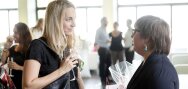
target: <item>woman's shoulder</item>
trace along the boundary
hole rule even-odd
[[[119,34],[122,35],[122,33],[123,32],[119,31]]]
[[[10,54],[14,54],[15,52],[15,50],[16,46],[18,46],[18,45],[14,45],[12,46],[11,46],[9,50]]]
[[[46,43],[43,39],[39,38],[37,39],[32,40],[32,41],[30,45],[31,46],[35,46],[44,47],[44,43],[45,45]]]
[[[154,56],[153,54],[152,60],[153,60],[152,64],[153,68],[156,72],[157,69],[160,74],[161,72],[162,71],[166,71],[166,73],[168,73],[175,72],[175,68],[174,67],[171,63],[169,59],[166,54],[155,54]]]
[[[32,40],[32,41],[30,45],[38,45],[42,44],[39,39],[36,39]]]

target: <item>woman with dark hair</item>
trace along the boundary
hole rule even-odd
[[[10,35],[7,39],[7,42],[5,43],[2,55],[2,62],[3,64],[6,63],[7,59],[10,58],[8,59],[12,58],[13,59],[13,63],[12,61],[8,61],[8,66],[11,70],[12,68],[12,74],[13,76],[11,77],[17,89],[22,89],[22,82],[21,84],[22,78],[22,73],[24,61],[26,52],[32,39],[28,26],[24,23],[20,23],[22,22],[18,23],[17,23],[14,28],[14,33],[13,37],[10,37]],[[12,46],[13,42],[13,41],[17,44],[15,45]]]
[[[157,17],[153,16],[143,16],[136,21],[135,25],[135,29],[133,34],[132,34],[134,45],[134,50],[144,58],[143,62],[141,64],[133,76],[129,83],[127,87],[127,89],[179,89],[179,81],[177,73],[174,67],[167,56],[169,54],[170,50],[171,42],[170,38],[170,34],[169,25],[163,20]]]

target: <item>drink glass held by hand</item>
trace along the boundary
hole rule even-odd
[[[12,70],[13,69],[9,68],[9,75],[10,77],[14,77],[14,75],[12,75]],[[12,57],[8,57],[8,61],[12,63],[13,62],[13,58]]]

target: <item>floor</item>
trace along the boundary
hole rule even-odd
[[[93,70],[98,71],[97,69],[99,68],[96,66],[99,61],[100,60],[90,60],[90,63],[89,61],[87,66],[89,66],[88,70],[84,70],[82,71],[83,73],[84,79],[83,77],[85,88],[86,89],[101,89],[101,84],[100,79],[97,72],[91,73],[91,77],[90,74],[88,71],[89,71],[89,68]],[[135,58],[136,60],[132,62],[137,66],[135,67],[139,66],[139,65],[141,61],[140,59],[143,59],[139,57],[141,56],[137,56],[137,53]],[[97,52],[93,53],[90,54],[88,59],[99,59],[95,57],[99,56],[98,55]],[[84,56],[83,54],[82,56]],[[85,69],[87,69],[86,67]],[[88,78],[85,78],[86,77]]]
[[[89,78],[83,78],[85,87],[85,89],[102,89],[101,86],[100,78],[99,77],[97,72],[95,71],[91,71],[91,77]],[[188,83],[187,85],[188,79],[188,74],[185,74],[181,75],[183,74],[178,74],[179,78],[179,89],[188,89]],[[135,68],[139,66],[142,60],[139,59],[141,59],[138,55],[133,62]],[[117,88],[113,88],[111,89],[115,89]],[[109,87],[108,89],[110,89]]]
[[[83,78],[85,87],[85,89],[102,89],[101,86],[101,84],[100,79],[96,70],[94,71],[90,71],[91,75],[91,77],[89,78]],[[135,66],[135,67],[139,67],[138,66],[141,62],[141,60],[134,60],[133,63]],[[138,59],[140,59],[139,57]]]
[[[85,87],[85,89],[101,89],[101,82],[99,77],[96,71],[91,71],[91,78],[83,78]]]

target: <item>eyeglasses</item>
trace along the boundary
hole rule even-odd
[[[140,32],[141,31],[137,29],[133,29],[133,32],[131,36],[132,38],[134,36],[136,32]]]

